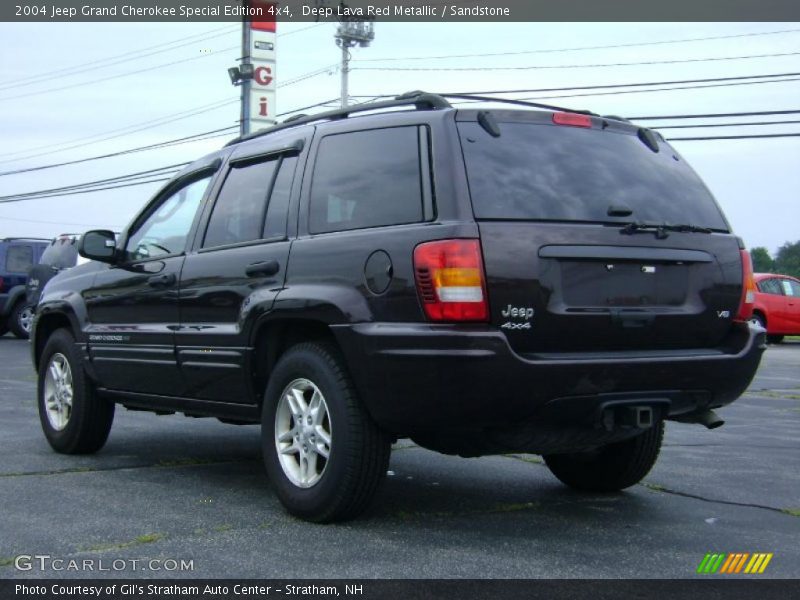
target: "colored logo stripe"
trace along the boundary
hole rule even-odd
[[[707,553],[698,566],[696,572],[700,574],[736,574],[740,573],[751,574],[759,574],[764,572],[767,566],[773,557],[773,553],[727,553]]]

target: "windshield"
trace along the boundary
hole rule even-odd
[[[635,134],[532,123],[501,123],[502,136],[493,138],[475,122],[459,122],[458,127],[465,158],[474,213],[477,219],[508,219],[609,222],[644,222],[686,224],[724,231],[729,229],[711,194],[696,174],[667,144],[660,142],[660,152],[653,152]],[[609,209],[614,206],[617,216],[609,216]]]

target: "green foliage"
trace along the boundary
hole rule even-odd
[[[750,252],[753,264],[754,273],[766,273],[773,272],[774,262],[767,249],[763,247],[753,247]]]
[[[800,241],[792,243],[786,242],[778,251],[774,263],[774,271],[780,273],[790,275],[796,277],[800,277]]]

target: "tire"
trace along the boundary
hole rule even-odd
[[[750,319],[750,322],[755,324],[761,327],[766,330],[767,328],[766,321],[765,317],[758,313],[753,313]]]
[[[768,335],[767,338],[767,342],[770,344],[779,344],[783,342],[785,336],[783,335]]]
[[[544,456],[544,460],[551,471],[561,482],[575,489],[596,492],[612,492],[627,488],[641,481],[652,468],[658,457],[663,438],[664,424],[663,420],[637,437],[602,447],[595,451],[570,454],[556,454]]]
[[[29,339],[30,333],[34,311],[34,307],[20,300],[14,307],[9,316],[8,327],[17,338],[22,339]]]
[[[115,405],[98,396],[92,383],[85,374],[80,353],[71,334],[66,329],[58,329],[48,339],[41,357],[38,378],[37,400],[41,425],[46,438],[54,451],[65,454],[93,454],[103,447],[108,437],[113,422]]]
[[[262,448],[266,470],[280,500],[289,513],[307,521],[326,523],[351,519],[361,514],[370,504],[386,474],[391,448],[390,438],[373,422],[358,397],[338,351],[332,344],[315,342],[294,346],[283,355],[270,375],[262,410]],[[304,459],[309,468],[303,469]],[[298,429],[300,420],[305,424]]]
[[[8,331],[8,327],[5,322],[0,322],[0,337],[4,336]]]

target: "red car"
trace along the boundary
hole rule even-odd
[[[771,343],[780,343],[786,335],[800,335],[800,280],[786,275],[767,273],[755,273],[754,277],[757,289],[752,320],[768,330],[767,340]]]

